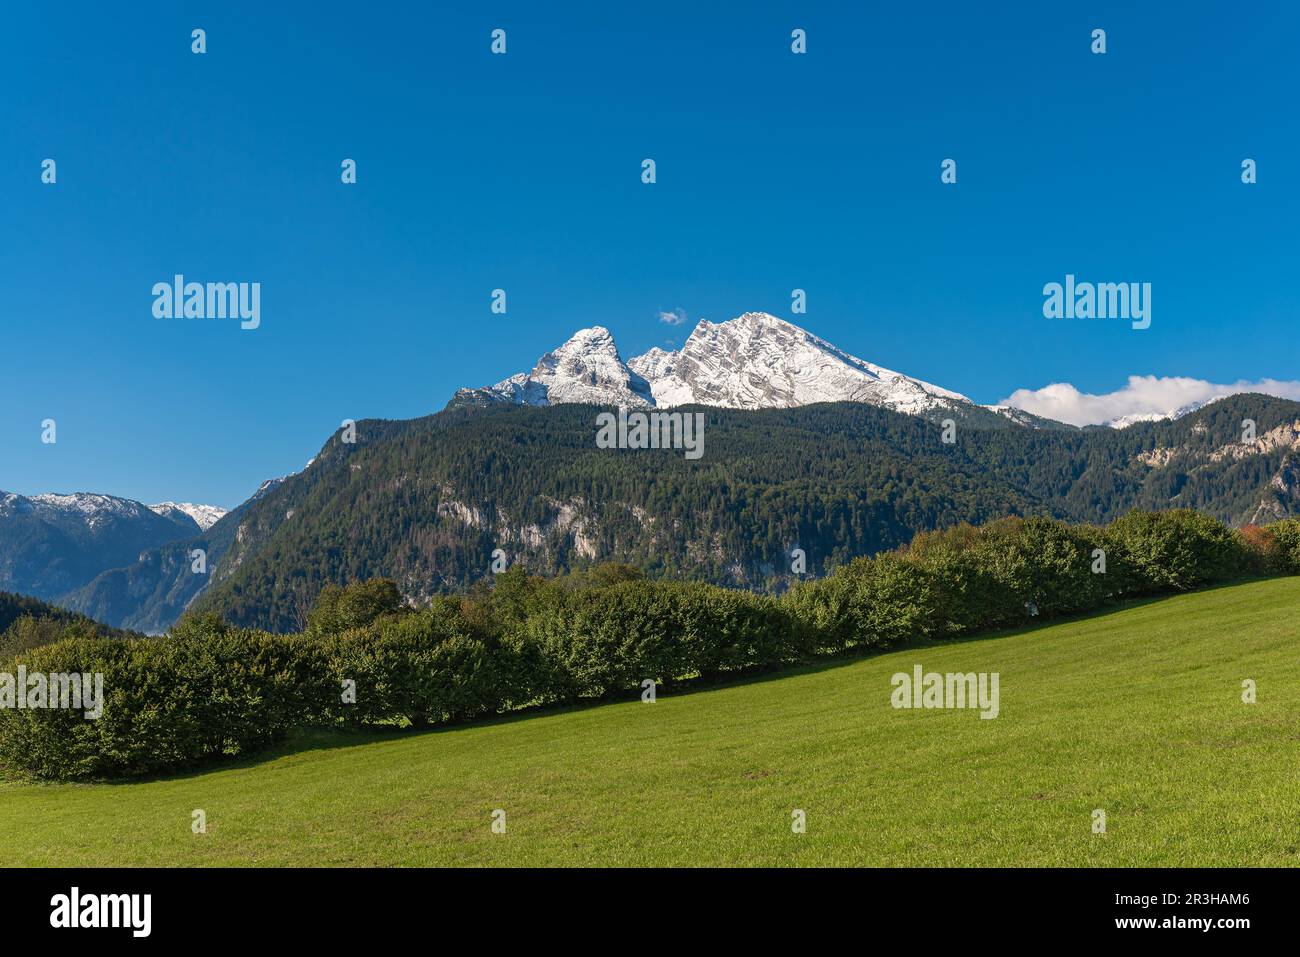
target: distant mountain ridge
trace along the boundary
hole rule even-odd
[[[97,493],[45,494],[30,496],[0,492],[0,590],[12,591],[52,601],[81,586],[103,570],[131,562],[144,550],[197,533],[200,529],[194,519],[181,512],[158,513],[140,502]]]
[[[179,618],[201,592],[209,586],[222,559],[238,535],[241,519],[254,504],[286,480],[282,477],[264,482],[250,498],[235,509],[227,510],[209,506],[191,506],[205,519],[220,511],[221,516],[205,527],[198,528],[198,533],[162,544],[142,552],[132,562],[104,570],[79,588],[62,596],[59,603],[63,606],[114,626],[154,634],[163,632]],[[205,571],[195,573],[193,551],[202,549]]]
[[[229,510],[221,507],[188,503],[165,502],[148,506],[155,513],[166,516],[184,515],[192,519],[201,531],[205,531],[227,514]]]
[[[31,596],[112,625],[144,631],[159,631],[171,623],[207,580],[190,575],[189,549],[222,541],[220,529],[213,529],[228,512],[217,506],[167,502],[153,505],[101,493],[49,493],[27,496],[0,491],[0,590]],[[170,605],[163,597],[151,601],[139,570],[156,566],[154,575],[162,574],[163,557],[175,573]],[[106,601],[107,583],[133,579],[133,585]]]
[[[1193,402],[1163,412],[1131,413],[1108,420],[1104,425],[1116,429],[1122,429],[1138,423],[1178,419],[1210,404],[1223,397],[1216,397],[1205,400]]]

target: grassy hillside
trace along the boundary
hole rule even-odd
[[[1300,724],[1300,578],[1246,584],[1136,605],[1088,619],[1010,634],[786,672],[767,680],[669,696],[652,705],[631,701],[420,734],[313,738],[256,763],[176,778],[125,785],[0,785],[0,832],[12,834],[11,865],[442,865],[1288,865],[1300,861],[1297,830]],[[933,671],[999,671],[1002,715],[982,721],[976,711],[892,710],[890,676],[918,663]],[[507,811],[507,833],[492,834],[489,815],[497,807]],[[807,834],[790,833],[792,808],[807,811]],[[1245,677],[1258,682],[1258,704],[1240,701]],[[191,834],[192,810],[206,810],[208,833]],[[1093,809],[1108,813],[1107,834],[1091,834]]]

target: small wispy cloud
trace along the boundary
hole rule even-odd
[[[1107,423],[1124,416],[1150,414],[1167,415],[1190,405],[1202,404],[1221,397],[1248,392],[1260,393],[1300,401],[1300,381],[1264,379],[1252,382],[1243,380],[1230,384],[1219,384],[1188,377],[1161,377],[1149,376],[1129,376],[1126,386],[1108,393],[1096,394],[1085,393],[1068,383],[1055,383],[1039,389],[1018,389],[1000,403],[1018,408],[1034,414],[1079,426]]]
[[[674,326],[681,325],[687,321],[687,315],[683,309],[679,307],[670,311],[660,310],[657,314],[658,320],[663,323]]]

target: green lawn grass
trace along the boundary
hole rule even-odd
[[[809,667],[729,686],[539,714],[432,732],[376,735],[314,735],[242,765],[160,780],[114,785],[0,785],[0,827],[12,865],[1290,865],[1300,858],[1300,578],[1246,584],[1131,606],[1090,618],[1009,634]],[[918,663],[930,671],[1000,672],[1001,715],[981,721],[977,711],[893,710],[889,677]],[[791,833],[791,810],[806,811],[807,833]],[[1258,684],[1258,703],[1242,703],[1242,680]],[[191,833],[192,810],[207,814],[207,834]],[[1107,833],[1092,834],[1092,811],[1106,811]],[[506,833],[491,832],[491,813],[506,810]]]

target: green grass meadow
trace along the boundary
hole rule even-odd
[[[314,735],[240,765],[129,784],[55,785],[0,783],[0,826],[12,865],[317,866],[425,865],[1098,866],[1292,865],[1300,859],[1300,577],[1250,583],[1128,606],[1093,617],[1012,633],[800,668],[736,684],[589,706],[422,733]],[[927,671],[1000,673],[1000,717],[982,721],[977,710],[894,710],[890,676],[920,663]],[[1242,703],[1242,681],[1257,681],[1258,703]],[[1106,834],[1092,833],[1092,812],[1100,807],[1107,815]],[[806,812],[807,833],[791,833],[791,811]],[[206,811],[207,833],[191,832],[194,809]],[[506,833],[493,833],[491,814],[506,811]]]

